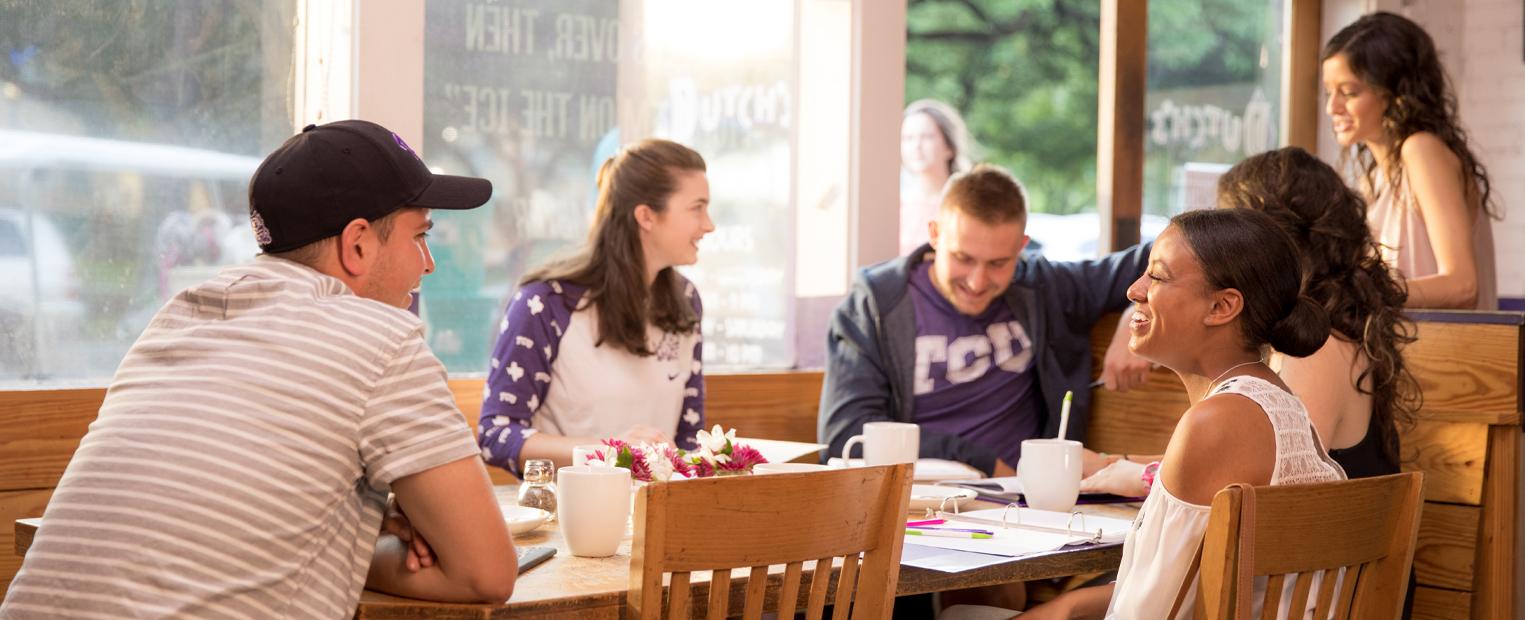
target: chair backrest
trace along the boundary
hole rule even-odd
[[[795,610],[804,607],[810,620],[820,618],[831,588],[831,566],[838,557],[843,563],[835,585],[834,618],[866,619],[889,619],[896,589],[912,475],[911,464],[804,473],[713,478],[647,485],[636,498],[628,605],[631,617],[646,619],[662,618],[664,574],[671,574],[666,618],[691,618],[691,572],[712,570],[708,587],[708,618],[719,619],[729,616],[732,568],[748,568],[742,616],[759,619],[768,600],[776,600],[779,618],[793,618]],[[808,592],[800,592],[802,574],[807,561],[816,561]],[[783,565],[782,576],[769,577],[769,566]]]
[[[1215,495],[1202,548],[1197,616],[1213,619],[1248,618],[1254,603],[1253,578],[1267,577],[1262,618],[1277,618],[1289,577],[1293,579],[1287,617],[1302,618],[1310,600],[1316,603],[1314,618],[1394,618],[1400,615],[1411,568],[1421,502],[1422,474],[1416,472],[1330,483],[1254,487],[1242,484],[1231,485]]]

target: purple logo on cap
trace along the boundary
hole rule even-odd
[[[421,159],[406,143],[399,135],[394,132],[392,135],[396,144],[402,149],[410,153],[416,158]]]
[[[250,221],[258,245],[263,246],[269,245],[272,241],[272,237],[261,216],[258,212],[251,209]]]

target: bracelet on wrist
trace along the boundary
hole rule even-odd
[[[1154,461],[1145,466],[1140,478],[1146,488],[1151,488],[1156,479],[1157,473],[1161,463],[1158,461]]]

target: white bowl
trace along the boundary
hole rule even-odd
[[[518,535],[532,531],[547,521],[550,517],[550,513],[542,509],[515,505],[506,505],[501,507],[505,521],[512,535]]]

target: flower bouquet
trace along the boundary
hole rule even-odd
[[[759,452],[751,447],[735,443],[735,430],[724,431],[716,424],[711,431],[700,430],[696,435],[697,448],[691,451],[682,450],[665,443],[653,444],[632,444],[613,438],[602,441],[608,448],[601,453],[589,456],[589,464],[600,463],[629,469],[634,480],[644,482],[665,482],[670,480],[750,474],[755,465],[768,462]]]

